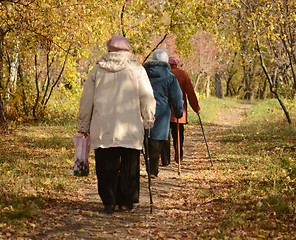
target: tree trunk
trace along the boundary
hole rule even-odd
[[[224,98],[224,95],[223,88],[220,76],[217,72],[215,75],[215,80],[216,92],[216,96],[219,98]]]
[[[282,100],[279,94],[274,87],[273,82],[274,82],[271,77],[268,71],[264,61],[263,56],[261,49],[261,46],[257,35],[256,33],[256,38],[257,50],[259,53],[261,64],[261,65],[269,83],[270,91],[275,95],[281,106],[284,112],[288,122],[290,125],[292,122],[289,113]],[[255,30],[256,28],[256,26],[254,18],[252,21],[254,28]],[[277,77],[277,69],[275,70],[274,79]]]
[[[229,77],[226,82],[226,96],[232,96],[233,95],[230,87],[231,79],[230,77]]]
[[[263,87],[259,88],[260,89],[259,92],[259,98],[261,99],[265,99],[266,97],[267,82],[266,78],[264,81]]]
[[[51,87],[48,95],[46,100],[45,101],[43,105],[45,107],[47,104],[51,96],[54,89],[58,83],[59,83],[65,68],[71,47],[70,45],[67,51],[67,54],[66,55],[61,69],[59,74],[57,78],[53,83]]]
[[[0,28],[0,86],[2,86],[3,76],[3,44],[5,33],[1,27]],[[8,127],[7,126],[7,122],[6,117],[2,100],[0,95],[0,131],[6,131]]]
[[[196,78],[194,86],[194,90],[197,91],[197,89],[200,77],[201,77],[201,74],[198,74]]]
[[[230,93],[230,96],[233,96],[233,92],[232,92],[231,88],[230,84],[231,86],[231,81],[233,77],[237,71],[237,69],[235,70],[231,73],[232,72],[229,72],[228,79],[226,81],[226,96],[229,96]],[[235,90],[234,93],[235,95]]]
[[[18,68],[18,78],[21,84],[22,94],[21,96],[22,100],[23,110],[25,114],[25,116],[28,116],[29,114],[29,107],[27,105],[27,101],[25,89],[26,84],[25,80],[23,76],[23,73],[21,63],[19,63]]]
[[[248,100],[253,100],[254,95],[251,84],[250,72],[250,68],[246,63],[243,67],[244,71],[245,88],[245,94],[244,98]]]
[[[9,77],[7,77],[6,88],[5,101],[4,105],[6,103],[9,103],[16,89],[17,83],[17,72],[19,56],[18,51],[17,51],[19,47],[17,43],[14,50],[15,54],[10,58],[8,58],[9,72]],[[6,104],[6,112],[10,112],[11,109],[9,105],[10,104]]]
[[[6,132],[8,128],[7,123],[6,117],[5,114],[3,107],[3,104],[1,98],[0,100],[0,132]]]
[[[8,128],[6,117],[3,107],[3,104],[1,98],[0,100],[0,132],[6,132]]]
[[[35,64],[35,80],[36,92],[36,96],[35,103],[33,107],[33,116],[36,120],[37,118],[37,111],[36,111],[39,101],[40,96],[40,92],[38,78],[37,58],[37,54],[36,53],[34,57],[35,61],[34,60]]]
[[[209,98],[210,96],[210,76],[207,76],[206,89],[206,98]]]

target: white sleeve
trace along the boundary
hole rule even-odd
[[[155,119],[154,114],[155,116],[156,106],[156,102],[151,84],[147,74],[145,68],[141,66],[139,74],[139,97],[140,101],[141,115],[143,120],[144,128],[147,129],[152,128],[154,124]]]
[[[90,125],[93,109],[93,98],[95,86],[94,87],[95,81],[96,68],[95,66],[89,74],[84,86],[82,94],[80,101],[79,111],[78,122],[78,129],[82,132],[89,132],[90,130]]]

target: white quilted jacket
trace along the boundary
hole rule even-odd
[[[128,52],[110,52],[105,54],[97,63],[91,71],[85,84],[80,102],[78,124],[78,129],[82,132],[90,132],[91,144],[92,149],[100,148],[121,147],[131,148],[141,150],[143,145],[144,128],[153,128],[156,103],[154,97],[152,88],[146,72],[142,65],[136,62],[132,53]]]

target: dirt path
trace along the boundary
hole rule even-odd
[[[219,114],[219,123],[217,123],[223,127],[231,127],[239,125],[242,120],[243,119],[245,110],[251,107],[253,105],[249,104],[242,104],[223,112]]]
[[[116,212],[112,215],[103,214],[103,206],[98,196],[95,176],[81,179],[81,189],[59,199],[53,198],[41,221],[37,219],[31,223],[32,229],[26,239],[199,239],[203,232],[214,231],[223,212],[215,212],[215,205],[219,204],[211,194],[215,188],[227,188],[228,182],[222,179],[218,161],[215,157],[215,151],[219,146],[219,136],[224,129],[239,124],[245,110],[250,105],[241,105],[240,107],[221,114],[217,125],[205,126],[205,131],[214,162],[215,168],[211,166],[202,133],[199,125],[188,125],[185,129],[184,158],[180,177],[177,172],[177,165],[173,162],[167,167],[160,167],[159,177],[152,180],[153,204],[154,214],[150,214],[149,194],[147,184],[147,177],[143,158],[141,162],[141,188],[140,203],[131,212]]]

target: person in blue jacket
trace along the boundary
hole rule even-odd
[[[145,63],[143,65],[146,70],[152,86],[156,103],[155,121],[153,127],[150,131],[150,137],[148,141],[149,145],[150,167],[150,173],[152,178],[157,177],[159,172],[158,168],[159,164],[159,158],[163,144],[168,140],[170,126],[171,106],[173,107],[175,118],[181,118],[183,113],[183,107],[182,92],[177,79],[175,75],[170,72],[170,66],[168,62],[169,56],[166,50],[162,49],[158,49],[153,52],[152,60]]]

